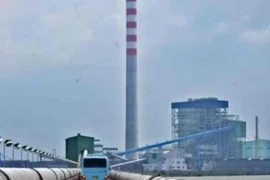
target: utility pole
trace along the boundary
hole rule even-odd
[[[255,119],[255,156],[256,160],[258,157],[258,139],[259,139],[258,135],[259,131],[258,126],[258,116],[256,116]]]
[[[56,149],[54,147],[53,152],[53,154],[56,155]]]

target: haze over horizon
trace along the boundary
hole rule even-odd
[[[114,146],[124,149],[125,107],[125,0],[72,0],[68,1],[0,0],[0,136],[48,151],[56,148],[58,153],[64,155],[64,139],[79,133],[97,138],[106,146]],[[143,145],[163,141],[171,138],[171,103],[199,97],[215,97],[229,101],[229,112],[240,116],[240,120],[247,120],[248,138],[255,138],[254,125],[255,115],[259,116],[260,137],[270,139],[270,116],[269,112],[270,102],[270,1],[266,0],[224,0],[218,2],[214,0],[172,0],[168,1],[138,0],[138,96],[139,144]]]

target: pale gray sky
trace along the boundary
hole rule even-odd
[[[104,144],[124,148],[125,105],[125,0],[57,0],[38,1],[34,0],[0,0],[0,135],[47,151],[57,148],[58,152],[64,154],[64,139],[79,132],[101,139]],[[253,137],[254,115],[260,116],[260,137],[270,139],[270,115],[269,111],[270,103],[270,1],[266,0],[199,0],[138,0],[139,66],[139,101],[140,145],[170,139],[170,103],[174,101],[182,101],[190,97],[216,97],[230,101],[230,113],[237,114],[248,123],[248,138]]]

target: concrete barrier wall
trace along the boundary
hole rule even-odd
[[[51,168],[36,168],[32,169],[28,168],[0,168],[0,179],[3,180],[78,180],[81,173],[81,169],[71,169],[55,168],[49,169]]]
[[[173,178],[172,178],[157,176],[144,175],[132,173],[123,172],[115,171],[110,171],[110,175],[109,175],[112,179],[117,180],[177,180]]]

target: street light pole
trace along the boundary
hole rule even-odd
[[[3,146],[3,155],[4,167],[6,167],[5,154],[5,143]]]
[[[23,149],[21,147],[21,163],[23,160]]]
[[[15,143],[13,146],[13,164],[15,164],[15,151],[14,153],[15,149],[18,150],[23,147],[21,145],[20,143]],[[21,152],[21,161],[22,159],[22,150]]]
[[[12,167],[14,167],[14,151],[15,147],[13,145],[12,150]]]
[[[34,155],[33,152],[35,149],[32,147],[30,147],[29,150],[32,154],[32,162],[31,163],[33,168]],[[29,161],[30,163],[30,160]]]
[[[3,140],[1,136],[0,137],[0,146],[2,144]],[[0,159],[2,162],[2,153],[0,151]]]
[[[37,156],[36,166],[38,167],[38,159],[39,155],[38,157],[39,152],[38,148],[37,150],[36,148],[34,152]]]
[[[13,144],[11,139],[6,139],[4,142],[4,148],[3,146],[4,156],[4,167],[6,167],[5,154],[5,147],[9,147],[13,145],[11,144]]]
[[[22,146],[21,150],[23,150],[27,152],[27,160],[26,158],[27,161],[25,162],[28,163],[29,157],[29,147],[27,145],[23,145],[25,146]],[[22,157],[23,160],[23,151],[21,155]],[[29,164],[27,164],[27,165],[28,165]]]

